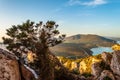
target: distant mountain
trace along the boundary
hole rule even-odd
[[[120,37],[105,37],[116,41],[120,41]]]
[[[111,47],[115,42],[116,44],[116,41],[111,39],[106,38],[98,35],[88,34],[89,35],[85,35],[81,34],[83,35],[79,34],[77,35],[71,36],[66,38],[65,43],[74,43],[79,44],[84,47],[87,48],[100,47],[98,46],[107,47]]]
[[[77,34],[78,35],[74,35],[66,38],[64,43],[63,43],[52,48],[51,47],[51,51],[57,55],[58,56],[66,56],[64,57],[70,56],[74,56],[85,57],[91,55],[92,55],[92,53],[90,49],[96,47],[102,46],[103,47],[110,47],[116,43],[116,41],[111,39],[106,38],[101,36],[88,34],[89,35],[85,35]]]
[[[68,57],[75,56],[80,58],[81,57],[85,57],[91,55],[92,55],[92,51],[89,49],[83,47],[79,44],[73,43],[63,43],[61,44],[51,48],[51,51],[57,55],[57,56],[61,56]]]

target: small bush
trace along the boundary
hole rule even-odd
[[[104,80],[113,80],[107,76],[104,78],[102,79]]]
[[[84,73],[81,75],[87,78],[93,76],[89,73]]]

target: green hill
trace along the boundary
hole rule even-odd
[[[91,35],[93,34],[83,35],[80,34],[72,36],[66,38],[65,44],[66,43],[74,43],[79,44],[84,47],[87,48],[92,48],[101,46],[104,47],[112,47],[110,46],[115,45],[113,44],[117,42],[116,41],[111,39],[106,38],[98,35]]]
[[[102,46],[103,47],[110,47],[116,43],[116,41],[106,38],[101,36],[88,34],[89,35],[83,35],[79,34],[77,35],[71,36],[66,38],[64,43],[63,43],[52,48],[51,47],[52,52],[56,54],[58,56],[72,57],[71,56],[77,57],[81,58],[79,57],[84,57],[92,55],[92,53],[90,49],[96,47]]]

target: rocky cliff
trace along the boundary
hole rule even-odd
[[[75,75],[74,76],[75,80],[120,80],[120,51],[118,50],[111,53],[105,52],[104,52],[101,54],[94,56],[90,56],[85,58],[75,59],[70,59],[63,57],[58,57],[58,58],[63,65],[73,74],[77,74]],[[0,49],[0,80],[42,80],[40,79],[36,79],[34,75],[33,76],[33,72],[30,69],[19,62],[14,55],[2,49]],[[63,73],[62,76],[63,74],[62,78],[66,77],[66,76],[65,77]],[[69,74],[66,75],[69,75],[70,74],[71,76],[70,72]],[[58,74],[59,76],[59,73],[55,73]],[[69,78],[72,80],[74,79]],[[62,79],[65,80],[67,79]]]
[[[31,71],[28,70],[24,65],[20,64],[16,57],[12,54],[2,49],[0,49],[0,80],[34,80],[35,79],[34,76]]]
[[[76,74],[81,75],[83,77],[85,78],[83,79],[92,80],[120,80],[120,51],[118,50],[119,51],[115,51],[111,53],[105,52],[104,52],[101,54],[94,56],[92,56],[88,57],[75,60],[71,59],[68,59],[64,57],[58,57],[62,64],[72,72]]]

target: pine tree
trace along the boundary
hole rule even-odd
[[[26,22],[20,25],[13,25],[12,28],[7,29],[7,35],[10,37],[8,38],[3,37],[4,44],[8,45],[7,46],[6,48],[10,51],[14,53],[19,59],[20,61],[23,57],[23,54],[27,54],[30,50],[31,51],[37,55],[37,61],[34,63],[33,64],[34,66],[33,67],[36,71],[39,75],[40,73],[40,78],[43,80],[52,80],[51,76],[52,77],[54,77],[54,71],[51,70],[53,70],[53,66],[54,64],[50,60],[50,56],[49,56],[51,52],[49,51],[49,47],[55,46],[56,45],[60,43],[64,40],[65,36],[66,35],[57,36],[61,33],[57,30],[58,26],[54,21],[47,21],[46,24],[43,24],[43,22],[36,23],[36,24],[33,22],[29,20],[26,21]],[[45,77],[47,76],[48,78]]]
[[[56,35],[57,37],[60,33],[57,29],[58,25],[55,25],[57,24],[53,21],[48,21],[45,25],[44,23],[44,26],[42,22],[40,22],[36,24],[33,24],[35,23],[30,21],[30,20],[27,20],[26,22],[21,25],[13,25],[12,28],[7,29],[7,35],[10,37],[8,38],[3,37],[4,43],[5,44],[7,44],[7,49],[14,53],[15,53],[16,56],[20,58],[22,57],[22,55],[21,57],[22,53],[27,53],[29,50],[38,55],[39,54],[46,54],[44,53],[39,53],[42,51],[40,50],[44,50],[41,48],[48,49],[50,47],[54,46],[60,43],[64,40],[65,36],[66,35],[62,35],[57,38]]]
[[[23,60],[23,55],[28,53],[29,51],[36,54],[37,58],[34,62],[35,63],[30,63],[30,67],[32,67],[36,72],[39,76],[40,77],[36,80],[81,80],[81,78],[80,77],[73,74],[68,71],[59,61],[57,57],[53,54],[51,52],[49,49],[49,47],[51,47],[61,43],[64,41],[65,35],[61,35],[59,36],[60,33],[58,29],[57,31],[58,25],[53,21],[47,21],[46,24],[43,24],[43,22],[35,23],[29,20],[25,21],[27,22],[20,24],[22,25],[14,25],[10,28],[6,30],[7,32],[8,37],[7,38],[3,37],[3,41],[7,46],[6,48],[13,53],[18,57],[20,61]]]

